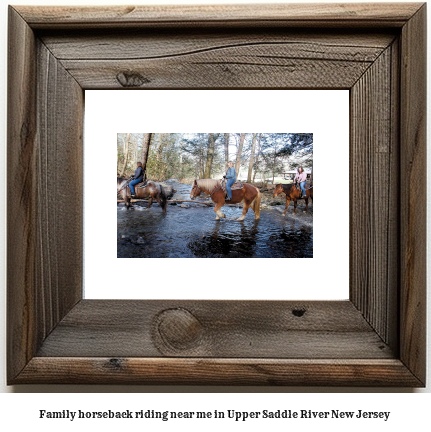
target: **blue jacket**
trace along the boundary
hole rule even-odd
[[[229,168],[226,173],[226,177],[227,179],[231,179],[235,180],[236,178],[236,172],[234,167],[230,168]]]

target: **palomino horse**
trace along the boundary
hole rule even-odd
[[[216,220],[227,217],[220,210],[225,203],[225,193],[222,188],[219,180],[211,179],[202,179],[198,180],[195,180],[190,194],[190,198],[193,199],[198,196],[203,192],[209,194],[212,200],[215,204],[214,212],[216,213]],[[256,220],[260,218],[260,208],[261,194],[258,188],[246,183],[243,183],[243,189],[236,189],[232,190],[232,199],[226,203],[231,204],[237,204],[244,200],[244,203],[242,215],[237,220],[242,222],[250,206],[251,206],[255,214],[255,218]]]
[[[135,193],[137,198],[149,198],[148,207],[149,209],[152,204],[153,200],[157,201],[162,209],[163,212],[166,212],[167,208],[167,198],[166,193],[162,186],[157,183],[152,181],[148,181],[144,187],[139,187],[139,184],[135,186]],[[128,180],[121,177],[117,177],[117,191],[123,199],[125,203],[127,210],[129,210],[130,204],[131,194],[130,189],[128,186]]]
[[[295,201],[294,202],[294,210],[293,214],[296,214],[297,200],[300,199],[301,191],[293,184],[277,184],[274,192],[273,197],[277,197],[280,193],[284,192],[286,196],[286,206],[285,210],[283,214],[285,216],[289,205],[291,200]],[[305,198],[306,207],[304,213],[308,210],[308,200],[310,197],[313,201],[313,189],[311,184],[305,184],[306,194]]]

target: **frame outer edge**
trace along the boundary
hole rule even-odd
[[[306,22],[308,26],[324,27],[357,26],[371,26],[402,27],[405,22],[420,7],[422,3],[385,3],[381,2],[351,3],[306,3],[266,4],[260,4],[187,5],[150,6],[138,5],[113,6],[109,7],[93,6],[54,6],[42,8],[33,6],[20,6],[16,8],[32,28],[44,29],[53,28],[62,28],[70,26],[108,28],[132,27],[140,26],[153,27],[168,26],[185,27],[198,25],[202,27],[215,25],[219,27],[261,25],[270,26],[287,25],[296,27],[301,26]]]
[[[400,358],[418,379],[425,383],[426,377],[426,182],[423,177],[426,171],[426,7],[425,3],[421,8],[406,24],[403,28],[401,36],[401,125],[400,190],[401,194],[400,211],[401,222],[400,242],[401,260],[400,264],[401,277],[400,308],[401,315],[400,324]]]
[[[353,381],[355,386],[373,387],[380,386],[388,387],[401,386],[415,387],[421,385],[400,360],[348,360],[342,361],[333,359],[317,360],[281,360],[275,365],[271,359],[237,359],[167,358],[87,358],[83,357],[65,358],[46,358],[34,357],[16,382],[20,384],[42,383],[95,384],[138,384],[225,385],[249,385],[330,386],[351,386]]]
[[[8,72],[7,105],[8,120],[7,129],[7,187],[9,192],[7,202],[7,322],[7,376],[9,381],[19,373],[36,352],[36,294],[34,290],[35,255],[35,240],[36,234],[34,215],[36,205],[35,176],[36,120],[36,44],[33,32],[12,6],[8,7]]]

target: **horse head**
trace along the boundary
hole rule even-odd
[[[119,192],[121,188],[122,188],[124,184],[127,179],[126,179],[122,177],[117,177],[117,192]]]
[[[190,193],[190,197],[192,200],[197,197],[202,193],[202,191],[199,187],[196,180],[195,179]]]
[[[277,197],[279,194],[283,192],[283,188],[282,184],[276,184],[276,187],[273,194],[273,198]]]

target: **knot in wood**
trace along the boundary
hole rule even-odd
[[[181,308],[175,309],[168,309],[161,312],[156,318],[156,331],[165,345],[174,350],[184,350],[192,348],[199,344],[203,331],[201,323],[188,310]]]
[[[118,73],[116,77],[118,82],[124,87],[138,87],[142,86],[142,85],[150,82],[151,81],[140,74],[141,73],[130,71],[124,71],[126,72],[122,72]]]
[[[297,317],[301,317],[305,314],[306,310],[304,309],[293,309],[292,312],[293,315]]]

